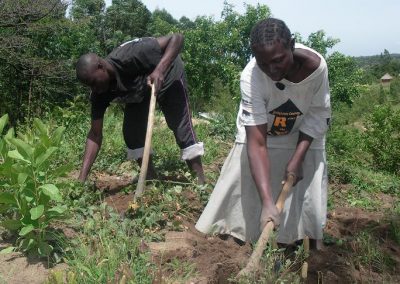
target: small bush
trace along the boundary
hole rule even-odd
[[[400,110],[396,110],[389,105],[383,105],[379,106],[376,106],[370,115],[366,127],[367,129],[364,135],[367,148],[371,155],[372,155],[374,168],[396,174],[400,174],[400,159],[399,161],[400,153]]]

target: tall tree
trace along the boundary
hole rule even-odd
[[[177,20],[173,18],[173,16],[164,9],[160,10],[161,9],[156,9],[152,14],[150,24],[149,22],[148,30],[149,34],[153,36],[162,36],[177,30],[178,22]]]
[[[356,62],[353,57],[346,56],[338,52],[335,52],[327,58],[330,85],[333,107],[337,107],[339,102],[343,102],[350,106],[352,105],[353,101],[359,94],[360,85],[359,83],[361,79],[362,73],[361,69],[358,68]]]
[[[72,19],[77,20],[89,17],[97,17],[101,14],[104,13],[105,5],[105,1],[103,0],[73,0],[71,4],[71,10],[70,12]]]
[[[123,41],[142,36],[148,35],[148,25],[151,19],[151,13],[141,1],[137,0],[113,0],[111,5],[106,12],[106,24],[105,22],[106,29],[105,34],[107,51],[111,51],[114,47]]]
[[[307,40],[305,41],[302,40],[299,34],[296,34],[296,41],[297,41],[301,42],[307,46],[308,46],[319,52],[322,56],[326,57],[327,55],[328,50],[340,42],[340,40],[335,38],[330,37],[326,37],[326,34],[324,30],[319,30],[319,31],[312,33],[309,35]]]
[[[93,48],[90,50],[92,51],[96,50],[99,45],[101,49],[97,51],[102,55],[106,54],[107,50],[106,45],[107,37],[105,23],[105,0],[73,0],[71,4],[71,8],[70,17],[76,25],[82,27],[82,36],[81,40],[85,42],[86,38],[92,40],[92,44]],[[92,33],[86,35],[83,35],[88,32]]]
[[[223,87],[228,89],[232,97],[239,98],[239,77],[241,71],[249,60],[251,56],[251,51],[249,43],[250,32],[255,23],[271,14],[268,7],[264,5],[246,5],[246,12],[242,15],[234,11],[234,6],[225,1],[220,21],[216,21],[210,17],[198,17],[194,22],[195,28],[189,28],[184,30],[185,38],[185,46],[183,55],[185,62],[192,94],[198,99],[197,103],[201,105],[209,101],[215,92],[216,83],[222,84]]]
[[[70,93],[70,88],[73,78],[67,62],[55,56],[56,46],[52,48],[45,46],[46,40],[41,35],[52,33],[53,24],[63,22],[67,4],[60,0],[15,1],[9,0],[0,1],[0,62],[0,85],[2,89],[0,96],[0,113],[9,113],[12,121],[22,120],[34,116],[38,116],[52,106],[42,102],[46,101],[55,103],[65,99],[65,93]]]

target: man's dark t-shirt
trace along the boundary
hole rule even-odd
[[[160,61],[163,54],[160,46],[155,38],[148,37],[132,40],[121,45],[115,49],[105,58],[116,70],[116,85],[110,89],[107,93],[99,94],[91,93],[91,100],[92,105],[91,112],[91,116],[93,120],[103,118],[106,109],[110,104],[110,102],[131,103],[140,103],[145,95],[149,94],[150,90],[146,83],[147,76],[151,74]],[[163,94],[175,81],[181,78],[183,71],[183,63],[179,55],[171,65],[165,76],[163,85],[158,94],[159,99]]]

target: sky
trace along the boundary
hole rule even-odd
[[[381,54],[385,49],[392,53],[400,53],[400,23],[399,19],[400,11],[400,0],[386,0],[382,1],[370,0],[263,0],[228,0],[229,3],[234,5],[234,10],[242,14],[245,10],[244,3],[252,5],[262,4],[268,6],[273,16],[285,21],[292,33],[299,32],[304,39],[311,33],[320,30],[324,30],[327,36],[341,40],[331,51],[338,51],[349,56],[364,56]],[[152,13],[156,9],[165,9],[176,19],[185,16],[193,20],[198,16],[212,16],[219,21],[224,1],[218,0],[141,0]],[[106,0],[106,4],[110,6],[111,0]]]

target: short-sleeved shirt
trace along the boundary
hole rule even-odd
[[[161,48],[156,38],[149,37],[145,38],[141,38],[126,42],[113,50],[105,59],[114,67],[116,75],[116,85],[107,92],[103,94],[99,95],[92,93],[90,99],[92,104],[91,113],[92,119],[98,119],[103,118],[106,109],[111,102],[124,103],[140,103],[145,95],[149,94],[150,90],[147,84],[147,76],[152,73],[160,61],[163,55]],[[165,76],[163,85],[159,92],[158,97],[162,97],[163,93],[172,85],[174,81],[179,79],[183,72],[183,63],[179,54],[167,71]]]
[[[272,81],[258,66],[254,57],[246,66],[241,75],[240,88],[241,86],[241,101],[237,121],[238,131],[236,137],[236,142],[240,143],[244,143],[246,139],[246,135],[244,126],[252,126],[266,124],[268,128],[267,137],[267,144],[269,148],[285,148],[292,149],[296,148],[297,143],[300,131],[312,137],[313,141],[310,148],[315,149],[324,149],[325,145],[325,134],[329,125],[329,119],[331,115],[328,73],[326,62],[322,56],[315,51],[301,44],[296,44],[294,48],[306,49],[311,51],[318,55],[320,59],[319,67],[311,74],[306,78],[300,82],[296,83],[283,79],[279,82]]]

